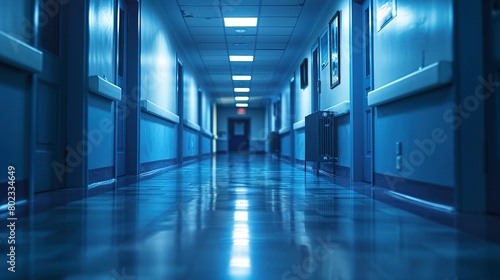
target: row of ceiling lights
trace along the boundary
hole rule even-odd
[[[258,18],[254,17],[242,18],[234,18],[224,18],[225,27],[257,27]],[[230,62],[253,62],[255,56],[251,55],[229,55]],[[235,96],[236,107],[248,107],[248,103],[243,103],[243,101],[246,102],[249,100],[249,96]],[[252,77],[248,75],[233,75],[232,78],[233,81],[250,81]],[[250,92],[250,88],[234,88],[234,93],[246,93]]]

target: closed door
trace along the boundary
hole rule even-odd
[[[228,147],[230,152],[249,152],[249,143],[250,119],[228,119],[228,134],[229,140]]]
[[[319,84],[320,86],[319,75],[319,57],[318,48],[317,46],[313,49],[312,54],[312,65],[311,70],[312,68],[311,86],[311,90],[312,98],[311,96],[312,104],[312,112],[315,112],[319,110],[319,97],[320,89]]]
[[[363,133],[364,137],[363,152],[363,161],[364,166],[363,179],[366,182],[372,182],[373,170],[373,109],[368,104],[367,100],[368,94],[372,89],[373,80],[372,69],[372,34],[371,23],[372,19],[371,15],[370,0],[364,0],[362,7],[362,22],[364,37],[363,59],[363,73],[364,77],[363,82],[364,95],[363,116]]]
[[[34,159],[34,180],[35,192],[45,191],[60,188],[65,184],[66,173],[81,162],[82,153],[77,149],[65,149],[64,138],[65,117],[66,113],[64,109],[66,89],[65,49],[63,45],[65,32],[62,28],[63,24],[60,22],[65,18],[61,15],[65,13],[65,8],[62,4],[56,12],[49,16],[42,11],[38,28],[38,35],[39,47],[43,52],[43,71],[37,76],[33,110],[35,117],[35,131],[34,140],[35,144]],[[67,168],[65,160],[65,151],[67,152],[73,166]]]
[[[118,0],[117,23],[116,63],[117,85],[122,88],[122,100],[117,102],[116,103],[116,162],[116,170],[117,176],[124,176],[126,173],[126,163],[127,158],[126,153],[126,124],[127,110],[126,106],[127,88],[127,34],[127,24],[128,20],[127,5],[125,0]]]
[[[500,169],[500,102],[499,89],[497,86],[494,92],[490,91],[490,97],[485,101],[486,105],[486,126],[487,130],[486,134],[488,151],[487,155],[488,159],[488,174],[487,178],[488,190],[488,210],[495,214],[500,215],[500,173],[498,172]],[[493,64],[489,68],[492,73],[494,81],[500,81],[500,6],[500,1],[494,1],[492,9],[491,36],[490,46],[488,54],[491,58],[487,60]]]

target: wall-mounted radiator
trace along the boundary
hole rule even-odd
[[[319,163],[324,162],[334,162],[335,154],[335,133],[334,116],[333,112],[327,111],[318,111],[305,117],[305,165],[308,161],[317,162],[317,174],[319,174]]]

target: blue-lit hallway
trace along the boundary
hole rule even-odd
[[[17,271],[14,278],[1,270],[2,279],[264,279],[496,279],[500,273],[500,245],[491,243],[479,238],[374,200],[353,190],[363,188],[363,184],[350,184],[341,187],[322,177],[317,177],[292,166],[263,156],[234,154],[209,159],[101,194],[35,213],[19,222],[17,233]]]

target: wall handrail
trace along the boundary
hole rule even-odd
[[[97,75],[91,75],[88,80],[89,86],[89,91],[113,101],[121,101],[122,97],[122,88],[110,82],[106,79]]]
[[[141,100],[141,105],[142,111],[163,119],[173,123],[178,124],[179,122],[179,116],[167,110],[152,102],[148,100]]]
[[[333,106],[326,109],[325,111],[329,111],[334,113],[334,117],[339,117],[350,113],[350,101],[345,100],[345,101],[340,102],[337,104]]]
[[[439,61],[434,63],[378,88],[368,93],[368,106],[378,106],[415,95],[443,86],[450,84],[452,81],[452,62],[448,61]]]
[[[201,127],[197,124],[187,119],[184,119],[184,126],[188,127],[189,128],[198,132],[202,131],[201,130]]]
[[[20,69],[33,73],[41,72],[43,69],[43,52],[31,46],[20,40],[9,35],[4,32],[0,31],[0,61]]]

